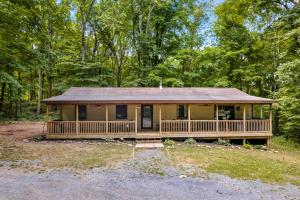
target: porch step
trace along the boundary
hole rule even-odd
[[[162,142],[161,139],[136,139],[136,143],[138,144],[139,143],[161,143]]]
[[[138,148],[162,148],[165,146],[161,143],[137,143],[135,147]]]

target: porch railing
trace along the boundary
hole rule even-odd
[[[190,122],[187,120],[162,120],[161,123],[162,128],[161,131],[164,132],[189,132],[193,133],[198,132],[270,132],[270,120],[266,119],[267,120],[245,120],[245,128],[244,125],[244,121],[242,120],[190,120]]]
[[[51,122],[47,122],[47,134],[108,134],[129,133],[134,133],[135,131],[135,121],[106,121],[93,121],[78,121],[78,123],[75,122],[77,121],[49,121]]]
[[[270,132],[271,127],[270,120],[266,119],[266,120],[203,120],[161,120],[161,133],[202,133],[235,132]],[[107,134],[111,135],[122,134],[132,134],[137,132],[136,121],[78,121],[76,124],[76,121],[51,121],[47,123],[47,134],[80,134]]]
[[[188,120],[162,120],[161,122],[162,132],[176,132],[174,133],[186,132],[188,129]]]

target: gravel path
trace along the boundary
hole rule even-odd
[[[170,199],[174,200],[179,199],[251,199],[300,199],[300,192],[295,186],[291,185],[279,186],[275,185],[265,184],[259,181],[249,181],[233,179],[224,176],[213,174],[208,174],[201,170],[193,166],[173,166],[165,150],[147,149],[136,151],[135,157],[125,163],[119,165],[113,169],[98,169],[88,170],[80,173],[66,170],[48,172],[39,174],[34,172],[26,173],[16,169],[12,169],[0,168],[0,200],[9,199],[37,199],[41,200],[46,199],[75,199],[134,199]]]

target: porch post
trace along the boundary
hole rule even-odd
[[[245,133],[246,131],[246,104],[244,104],[243,107],[243,129]]]
[[[79,127],[78,124],[79,126],[78,121],[78,104],[76,104],[76,133],[77,135],[79,131]]]
[[[136,105],[135,110],[135,132],[137,135],[137,129],[138,125],[137,127],[138,121],[138,105]]]
[[[60,120],[62,120],[62,117],[63,107],[64,106],[60,105]]]
[[[45,119],[46,127],[46,134],[50,133],[49,132],[49,122],[48,124],[49,120],[49,108],[47,104],[46,105],[46,115]]]
[[[159,104],[159,133],[161,134],[162,129],[161,124],[161,104]]]
[[[218,104],[214,105],[216,106],[216,131],[218,134],[219,130],[219,125],[218,112]]]
[[[46,120],[44,121],[48,122],[49,120],[49,105],[46,104]]]
[[[109,106],[105,105],[105,132],[108,133],[108,107]]]
[[[191,111],[190,113],[190,107],[191,107],[189,103],[188,106],[188,133],[192,132],[191,131],[191,126],[190,119],[191,117],[190,118],[191,114],[190,116]]]
[[[269,123],[270,128],[270,132],[272,132],[272,104],[270,104],[269,111],[269,122],[270,124]]]
[[[263,119],[263,106],[264,105],[260,104],[260,119]]]

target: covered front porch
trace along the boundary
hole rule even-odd
[[[47,129],[46,134],[47,138],[67,139],[72,138],[167,138],[184,137],[205,138],[209,139],[216,138],[242,138],[262,138],[267,139],[272,136],[272,118],[271,105],[257,104],[97,104],[79,104],[69,105],[56,105],[59,110],[60,115],[58,120],[51,120],[49,116],[49,105],[47,105],[47,118],[46,116]]]

